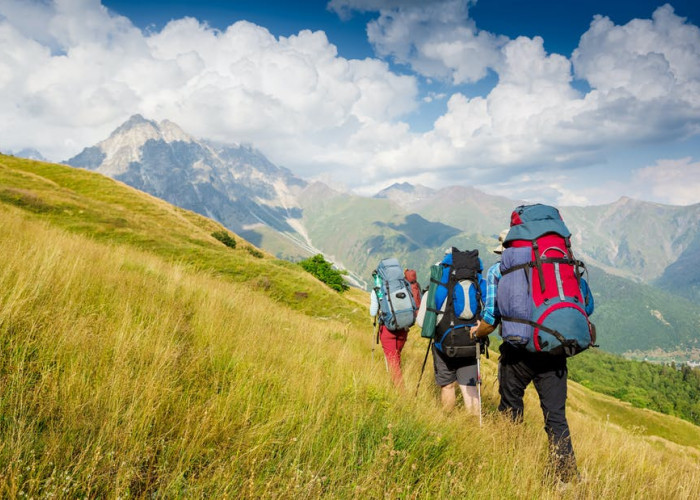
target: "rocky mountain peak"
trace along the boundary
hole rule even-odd
[[[190,136],[171,120],[156,122],[137,114],[132,116],[104,140],[66,161],[69,165],[91,169],[159,197],[181,207],[198,212],[221,222],[244,237],[254,239],[262,237],[251,228],[265,225],[278,231],[296,232],[290,221],[295,222],[300,216],[296,195],[307,184],[287,170],[274,165],[260,152],[251,147],[226,144],[216,144]]]
[[[145,119],[142,115],[138,114],[134,114],[125,122],[114,130],[110,136],[111,137],[124,134],[133,129],[148,126],[155,128],[157,128],[157,125],[155,121]]]
[[[160,123],[145,118],[139,114],[135,114],[124,123],[112,132],[108,138],[82,153],[83,155],[96,156],[99,160],[99,171],[104,174],[113,177],[123,174],[128,170],[131,163],[138,162],[142,160],[142,147],[149,141],[161,141],[168,144],[179,141],[184,142],[193,142],[192,137],[186,134],[182,129],[172,122],[165,120]],[[68,161],[69,164],[81,164],[80,154],[76,163],[75,158]]]

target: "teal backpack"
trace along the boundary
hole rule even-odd
[[[374,289],[378,299],[380,321],[392,332],[409,328],[414,324],[417,309],[410,284],[405,278],[403,269],[396,258],[389,258],[381,260],[373,275],[375,285]]]

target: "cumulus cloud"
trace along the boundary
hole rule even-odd
[[[0,135],[5,149],[24,147],[33,130],[40,133],[30,141],[46,155],[60,161],[102,138],[136,111],[150,118],[173,120],[194,135],[229,142],[250,142],[267,152],[273,160],[283,164],[311,164],[328,149],[342,149],[354,137],[381,135],[383,129],[395,127],[399,117],[415,109],[418,104],[415,78],[390,72],[388,64],[377,59],[349,60],[340,57],[323,32],[302,31],[294,36],[276,38],[264,28],[241,20],[221,32],[190,18],[172,21],[159,32],[144,34],[126,19],[109,12],[96,0],[57,0],[50,3],[1,0],[0,11],[0,89],[2,93]],[[33,10],[43,13],[30,26],[24,20]]]
[[[396,165],[404,165],[404,175],[418,177],[432,170],[444,184],[459,179],[482,184],[510,196],[530,200],[574,204],[614,199],[632,188],[630,183],[609,182],[607,192],[581,168],[606,162],[606,154],[651,142],[671,144],[675,141],[697,136],[700,126],[700,74],[700,41],[698,28],[675,15],[671,6],[658,8],[651,20],[634,20],[623,26],[615,26],[606,18],[596,16],[574,54],[573,62],[558,54],[546,54],[540,37],[512,39],[502,46],[500,61],[492,66],[498,70],[499,82],[487,96],[470,98],[457,92],[450,97],[446,113],[437,120],[433,129],[377,156],[376,160],[386,172]],[[572,86],[573,74],[589,83],[591,90],[583,94]],[[629,164],[609,164],[608,171],[629,168]],[[649,196],[657,200],[661,192],[650,192]],[[508,178],[510,182],[497,184],[497,178]]]
[[[588,81],[591,86],[604,93],[619,91],[644,102],[671,97],[690,100],[698,106],[700,97],[700,28],[686,23],[674,13],[673,8],[667,4],[657,9],[650,20],[635,19],[622,26],[615,26],[608,17],[596,16],[572,56],[577,76]]]
[[[694,161],[689,157],[678,159],[666,159],[658,160],[655,165],[642,168],[635,171],[633,181],[643,199],[649,199],[673,205],[687,205],[700,203],[698,193],[700,193],[700,161]]]
[[[468,10],[471,0],[444,0],[414,5],[410,3],[391,8],[383,6],[377,19],[370,22],[367,27],[368,37],[379,56],[392,58],[395,62],[408,65],[415,71],[424,76],[448,80],[455,84],[459,84],[479,81],[487,75],[488,70],[498,67],[501,60],[500,48],[507,41],[506,37],[494,35],[485,31],[480,31],[469,17]]]
[[[591,166],[604,165],[610,155],[639,144],[671,145],[677,140],[696,140],[700,129],[700,31],[667,6],[656,9],[651,19],[632,21],[620,27],[604,16],[596,16],[570,59],[546,52],[541,37],[511,39],[480,30],[469,16],[470,0],[401,1],[397,0],[332,0],[327,7],[346,16],[355,11],[378,13],[368,26],[368,35],[379,57],[356,60],[342,58],[323,32],[302,31],[290,37],[274,37],[266,28],[241,20],[219,31],[193,18],[175,19],[159,31],[141,32],[130,21],[107,10],[98,0],[0,0],[0,150],[18,150],[31,145],[53,160],[62,160],[103,139],[134,112],[152,119],[170,119],[195,136],[226,142],[250,142],[264,152],[271,160],[306,178],[329,178],[365,193],[402,180],[439,187],[455,183],[483,186],[514,198],[570,204],[614,199],[636,187],[633,181],[600,183],[590,175]],[[407,118],[434,99],[444,100],[447,108],[426,133],[412,131]],[[497,73],[497,84],[485,95],[471,97],[448,86],[480,80],[489,70]],[[441,79],[440,93],[419,94],[419,76],[396,73],[386,59],[404,64],[424,78]],[[662,189],[647,194],[670,202],[673,185],[683,186],[683,178],[671,177]],[[674,196],[678,203],[692,198],[690,191],[676,190]],[[675,165],[665,160],[650,168],[655,173]],[[685,171],[697,171],[697,159],[683,162]],[[589,88],[583,93],[573,78],[587,81]],[[609,171],[624,168],[613,164],[604,167]]]

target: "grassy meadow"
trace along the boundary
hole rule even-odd
[[[700,428],[680,419],[637,408],[570,382],[569,418],[582,480],[562,493],[554,487],[546,466],[547,446],[538,400],[531,388],[527,394],[525,423],[516,426],[498,416],[495,355],[483,360],[484,422],[459,410],[445,415],[440,408],[429,362],[417,398],[414,394],[427,342],[412,331],[404,355],[406,392],[392,388],[378,346],[374,349],[366,295],[356,289],[340,296],[316,281],[297,266],[274,259],[239,240],[236,249],[227,248],[209,235],[221,226],[95,174],[65,167],[0,156],[0,498],[121,498],[633,498],[688,499],[700,497]]]

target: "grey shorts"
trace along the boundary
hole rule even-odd
[[[478,374],[477,371],[477,357],[467,358],[451,358],[443,354],[433,345],[432,349],[434,366],[435,380],[438,386],[443,387],[457,381],[459,385],[476,386]]]

